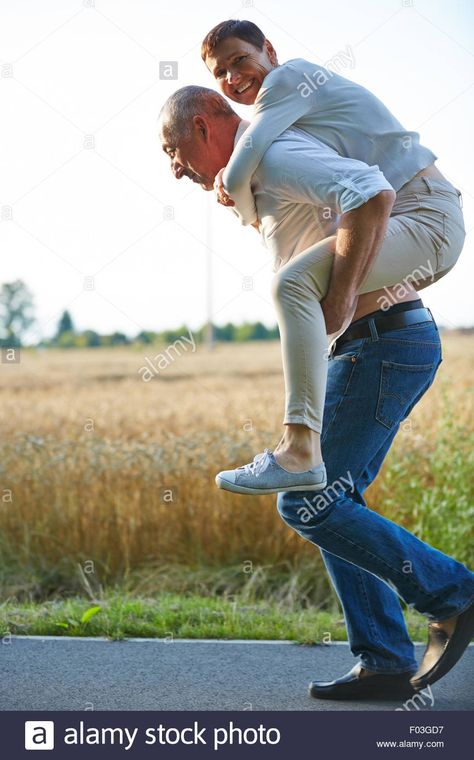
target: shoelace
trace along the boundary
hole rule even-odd
[[[252,462],[243,466],[238,468],[238,469],[243,471],[244,474],[248,474],[253,475],[257,477],[267,468],[270,462],[270,456],[271,452],[267,449],[265,449],[264,452],[257,454]]]

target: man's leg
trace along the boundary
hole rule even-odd
[[[410,639],[405,623],[400,603],[395,593],[385,584],[370,573],[326,551],[321,550],[325,565],[342,605],[351,650],[354,655],[359,657],[363,667],[373,673],[413,673],[417,670],[413,644]]]
[[[352,563],[376,576],[388,585],[380,598],[376,583],[370,587],[375,599],[383,599],[394,610],[392,591],[393,587],[411,605],[432,619],[443,620],[460,613],[472,603],[474,592],[474,577],[464,566],[425,544],[406,531],[365,507],[360,494],[355,494],[355,483],[373,478],[367,471],[369,465],[378,469],[376,453],[391,441],[400,421],[430,384],[440,360],[439,338],[435,327],[431,322],[345,345],[345,356],[335,356],[330,370],[331,384],[328,390],[328,438],[331,442],[331,450],[325,447],[330,474],[327,482],[337,484],[324,500],[321,495],[286,493],[279,496],[278,505],[281,515],[297,532],[329,553],[345,560],[346,564],[337,564],[329,558],[338,575],[340,586],[346,588],[345,599],[353,632],[363,631],[364,590],[356,582],[352,587],[355,605],[347,594],[349,569],[346,563]],[[343,458],[332,465],[333,452],[341,446],[346,453],[351,443],[358,453],[346,468]],[[362,650],[377,649],[378,631],[362,644]],[[402,640],[407,643],[407,635],[398,610],[394,613]],[[385,654],[378,650],[377,661],[385,671]],[[411,658],[408,650],[408,660],[396,650],[406,668]],[[358,574],[357,578],[366,584],[366,576]],[[352,480],[352,491],[344,482]]]
[[[322,549],[321,554],[327,570],[343,608],[351,650],[355,656],[359,656],[362,664],[367,670],[377,673],[391,673],[414,672],[417,666],[414,647],[409,635],[398,596],[382,581],[370,573]],[[355,485],[352,498],[362,505],[367,506],[363,494],[376,477],[398,430],[399,424],[388,437]],[[424,393],[425,390],[413,402],[412,409]],[[343,431],[343,421],[338,421],[338,429]],[[359,451],[356,441],[353,450]]]
[[[416,668],[414,648],[409,636],[398,597],[385,583],[370,573],[326,551],[321,550],[324,563],[342,605],[351,649],[367,670],[379,673],[393,673],[414,672]],[[374,417],[372,426],[360,425],[356,432],[351,425],[350,439],[345,428],[347,421],[346,406],[341,404],[342,398],[350,399],[354,381],[363,388],[369,387],[369,379],[364,372],[372,373],[373,369],[369,363],[361,363],[358,374],[354,375],[353,366],[363,345],[361,340],[341,345],[330,360],[328,370],[328,389],[326,399],[322,444],[328,470],[328,484],[332,483],[345,472],[362,472],[352,491],[352,498],[365,506],[363,494],[377,474],[398,430],[398,423],[391,430],[379,425]],[[428,374],[425,387],[412,401],[410,411],[434,378],[436,369]]]

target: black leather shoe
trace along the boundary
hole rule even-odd
[[[310,695],[315,698],[339,700],[346,699],[391,699],[406,698],[412,696],[415,692],[410,683],[410,673],[392,674],[373,674],[361,677],[362,665],[358,662],[352,670],[344,676],[331,682],[324,682],[314,681],[310,683],[309,690]]]
[[[457,662],[462,656],[474,634],[474,603],[469,608],[458,616],[454,631],[451,636],[431,624],[428,627],[428,645],[421,664],[418,670],[409,681],[416,691],[434,683],[445,675]]]

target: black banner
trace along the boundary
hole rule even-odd
[[[470,712],[433,712],[428,713],[386,711],[368,712],[238,712],[63,712],[0,712],[2,756],[10,760],[31,757],[30,752],[37,750],[48,751],[51,758],[125,758],[232,758],[252,757],[264,760],[276,758],[294,759],[326,756],[332,759],[355,757],[367,759],[389,756],[410,757],[416,753],[418,757],[436,757],[451,758],[464,756],[471,743],[472,719]]]

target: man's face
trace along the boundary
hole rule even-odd
[[[235,37],[231,37],[224,40],[206,60],[207,67],[216,80],[222,93],[230,99],[241,104],[249,105],[254,103],[264,78],[277,64],[277,60],[275,50],[269,41],[265,40],[262,50],[247,42]]]
[[[172,144],[166,130],[166,124],[161,124],[160,137],[163,149],[170,159],[171,163],[171,170],[176,178],[180,179],[184,176],[201,185],[204,190],[212,190],[215,177],[217,173],[229,160],[230,155],[222,156],[222,149],[215,137],[217,125],[212,123],[212,119],[202,116],[194,116],[190,135],[178,139],[176,144]]]

